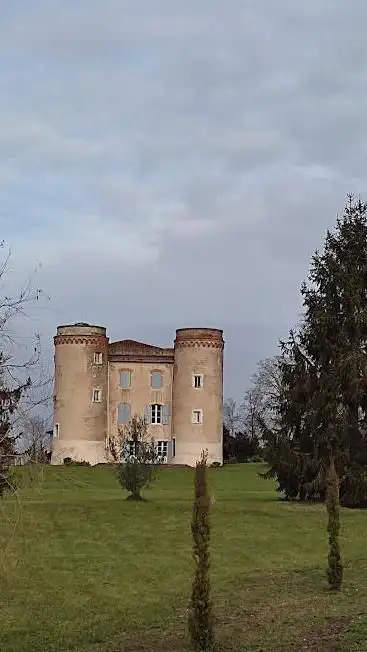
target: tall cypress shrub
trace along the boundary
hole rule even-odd
[[[188,623],[192,646],[196,651],[207,651],[213,649],[214,641],[214,635],[212,605],[210,596],[210,500],[207,483],[207,454],[203,452],[200,460],[196,465],[194,490],[195,492],[191,528],[193,541],[193,554],[195,562],[195,572],[192,587]]]
[[[339,541],[340,523],[339,485],[339,478],[336,470],[334,456],[331,456],[329,461],[327,475],[326,500],[326,504],[328,520],[328,524],[327,528],[329,539],[329,548],[327,576],[330,590],[335,591],[339,591],[341,587],[343,575],[343,567],[341,558]]]

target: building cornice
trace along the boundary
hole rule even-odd
[[[176,349],[185,348],[212,348],[216,349],[223,350],[224,346],[224,341],[206,340],[198,340],[185,340],[177,341],[176,339],[175,346]]]
[[[144,355],[134,354],[113,354],[109,353],[108,359],[110,363],[121,363],[125,364],[132,363],[146,363],[151,365],[154,364],[174,364],[174,354],[163,355],[150,355],[142,354]]]
[[[74,336],[66,335],[58,335],[54,337],[54,342],[55,346],[66,344],[74,344],[79,345],[81,344],[93,346],[102,346],[106,348],[108,343],[108,339],[103,336],[82,336],[78,335]]]

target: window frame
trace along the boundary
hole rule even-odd
[[[197,408],[192,410],[192,424],[195,425],[202,425],[203,421],[203,410],[198,408]],[[194,416],[196,414],[198,414],[200,418],[200,420],[196,420]]]
[[[163,425],[163,405],[159,403],[154,403],[150,405],[150,425]]]
[[[202,374],[194,373],[192,377],[192,385],[194,389],[203,389],[204,379],[204,375]],[[200,379],[200,384],[198,385],[196,385],[196,380],[197,378]]]
[[[130,389],[132,385],[132,370],[130,369],[124,368],[119,370],[119,387],[122,389]],[[127,385],[123,385],[121,381],[122,380],[122,376],[124,373],[128,374],[128,376],[129,380]]]
[[[127,440],[125,444],[128,450],[127,450],[125,455],[124,456],[125,459],[133,457],[133,459],[136,455],[137,450],[136,449],[136,442],[133,440]]]
[[[155,369],[150,372],[150,386],[152,390],[159,390],[163,388],[163,373],[159,370]],[[154,386],[153,383],[153,376],[155,375],[159,375],[160,377],[160,385],[158,386]]]
[[[55,438],[59,438],[60,434],[60,424],[61,423],[57,422],[54,424],[53,431],[53,437]]]
[[[158,440],[156,443],[156,450],[157,456],[161,457],[161,458],[166,460],[166,462],[162,461],[164,463],[168,462],[168,457],[169,441],[167,440]],[[161,449],[161,453],[160,454],[159,449]]]
[[[99,366],[103,364],[103,353],[99,351],[95,351],[93,355],[93,364]]]
[[[93,388],[92,391],[92,403],[101,403],[102,401],[102,389],[98,388]],[[95,398],[95,396],[96,395],[100,398]]]

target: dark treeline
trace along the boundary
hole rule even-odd
[[[232,436],[227,428],[224,424],[223,431],[223,459],[225,463],[243,463],[251,461],[257,461],[262,458],[260,456],[259,443],[257,439],[251,439],[245,432],[238,431]]]

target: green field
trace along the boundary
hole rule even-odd
[[[164,468],[153,488],[146,493],[150,502],[138,504],[124,501],[125,496],[108,468],[46,467],[41,471],[34,471],[31,488],[29,471],[22,469],[24,488],[19,490],[19,503],[7,497],[2,503],[2,570],[0,652],[76,651],[81,652],[185,652],[189,650],[186,629],[186,614],[192,571],[190,528],[193,470]],[[345,563],[345,583],[341,595],[328,594],[325,571],[327,548],[324,507],[320,505],[292,505],[278,501],[272,482],[257,478],[261,465],[250,464],[209,470],[209,480],[215,503],[212,508],[212,582],[219,650],[278,652],[367,650],[367,512],[342,510],[342,545]]]

